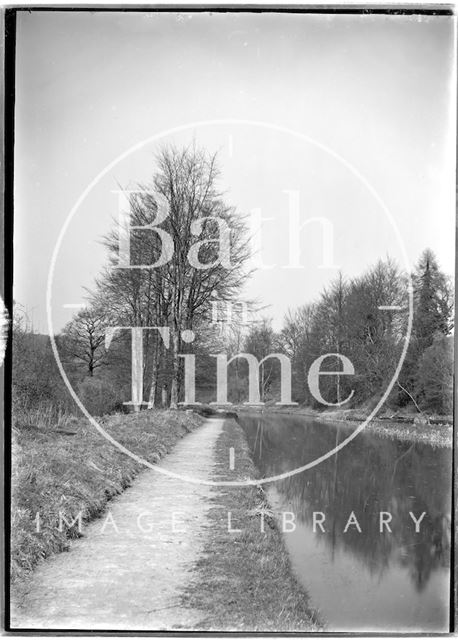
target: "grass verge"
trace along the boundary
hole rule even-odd
[[[101,515],[111,498],[130,486],[135,476],[145,467],[121,452],[82,419],[70,418],[65,421],[65,428],[50,428],[47,423],[24,421],[15,419],[13,445],[11,569],[13,596],[19,594],[29,574],[39,561],[55,553],[68,550],[70,538],[79,537],[77,525],[70,525],[80,511],[84,524]],[[152,462],[156,462],[169,451],[180,438],[201,424],[202,420],[199,416],[178,411],[156,410],[125,415],[119,414],[101,419],[104,428],[125,447]],[[38,513],[40,530],[37,533]],[[59,512],[66,518],[59,520]]]
[[[186,589],[183,596],[183,605],[205,611],[207,615],[202,624],[204,630],[219,631],[317,631],[322,630],[316,613],[311,609],[308,596],[293,576],[287,551],[284,545],[281,533],[270,509],[261,486],[243,486],[239,487],[217,487],[213,489],[212,506],[208,514],[209,522],[208,541],[203,555],[197,562],[195,568],[196,577]],[[258,474],[253,464],[243,430],[234,420],[227,420],[216,446],[216,465],[215,480],[240,480],[256,478]],[[228,453],[231,446],[235,452],[235,471],[228,472]],[[231,515],[231,528],[241,530],[237,532],[228,532],[228,515],[229,511]],[[264,532],[261,531],[261,514],[264,514]]]
[[[442,447],[451,448],[453,441],[453,427],[449,424],[410,424],[391,422],[387,424],[384,422],[375,420],[366,427],[368,431],[382,437],[406,441],[411,443],[415,442],[422,443],[436,447]]]

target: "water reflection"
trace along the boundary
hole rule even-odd
[[[270,485],[270,493],[278,508],[294,512],[298,523],[296,531],[285,536],[294,567],[311,593],[312,600],[323,610],[331,628],[342,630],[355,629],[446,630],[448,602],[448,569],[450,561],[450,505],[451,451],[377,437],[363,432],[337,454],[309,470]],[[348,436],[346,425],[335,426],[301,418],[272,416],[267,418],[245,417],[241,420],[258,467],[264,477],[276,475],[303,465],[331,449]],[[353,584],[355,599],[342,598],[341,578],[352,583],[349,573],[357,577],[358,584]],[[312,535],[313,512],[325,513],[324,534],[318,527]],[[389,512],[391,532],[380,532],[380,512]],[[361,534],[354,525],[344,531],[352,511],[361,527]],[[418,519],[425,512],[418,534],[410,512]],[[317,603],[314,591],[323,592],[322,601]],[[311,566],[323,577],[310,577]]]

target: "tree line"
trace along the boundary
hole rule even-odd
[[[348,279],[341,272],[315,300],[288,311],[280,331],[274,331],[271,320],[255,312],[253,303],[242,302],[253,312],[246,317],[237,306],[221,323],[214,323],[215,302],[227,308],[242,296],[244,286],[250,276],[250,241],[246,219],[224,201],[224,195],[218,188],[219,173],[216,158],[194,145],[185,148],[165,147],[156,155],[156,167],[152,181],[124,194],[129,224],[116,224],[103,240],[107,253],[107,264],[87,296],[87,306],[79,311],[56,338],[62,363],[74,388],[89,411],[98,414],[120,409],[131,397],[132,360],[139,357],[132,349],[132,333],[118,329],[107,349],[106,327],[141,327],[141,364],[145,405],[151,408],[162,406],[176,408],[183,399],[183,353],[195,358],[196,399],[205,403],[215,399],[215,359],[210,355],[225,352],[230,357],[241,352],[253,354],[260,360],[275,352],[289,356],[293,374],[292,398],[297,403],[318,406],[308,387],[307,373],[313,360],[325,354],[337,354],[324,360],[322,370],[340,371],[339,353],[351,359],[355,372],[353,376],[320,376],[320,392],[330,406],[359,406],[376,402],[392,377],[406,340],[408,279],[391,258],[379,261],[360,276]],[[414,403],[419,409],[444,413],[451,411],[453,301],[451,285],[432,252],[425,249],[412,274],[414,305],[413,328],[404,365],[388,401],[394,408]],[[33,395],[31,402],[51,396],[50,385],[41,385],[33,365],[38,350],[42,362],[53,355],[43,339],[34,340],[24,323],[16,320],[14,341],[14,385],[19,396]],[[260,364],[259,387],[262,402],[274,402],[279,398],[280,368],[273,357]],[[229,401],[237,403],[247,401],[248,363],[239,357],[228,368]],[[156,265],[152,268],[119,268],[121,248],[128,246],[129,266]],[[149,327],[169,327],[166,338]],[[52,378],[56,373],[55,364],[49,364],[48,373]]]
[[[391,258],[379,261],[358,277],[347,279],[341,273],[324,289],[315,302],[306,304],[287,312],[281,332],[275,332],[268,320],[250,328],[245,345],[260,357],[276,350],[283,351],[291,357],[293,369],[293,397],[300,403],[319,408],[307,385],[307,371],[314,359],[325,353],[345,354],[354,365],[355,373],[351,376],[322,376],[320,383],[323,395],[330,405],[350,407],[359,406],[370,408],[378,402],[394,375],[407,338],[408,346],[402,368],[387,401],[394,410],[412,404],[416,410],[446,414],[451,413],[453,396],[453,293],[450,279],[442,272],[432,250],[426,249],[420,257],[411,276],[413,292],[413,317],[411,334],[407,337],[408,317],[408,279]],[[275,394],[278,383],[276,366],[270,362],[266,367],[264,398],[269,399]],[[339,371],[339,363],[331,356],[326,364],[329,371]],[[354,391],[349,404],[344,402]]]

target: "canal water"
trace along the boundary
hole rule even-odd
[[[308,470],[265,485],[271,504],[284,520],[285,526],[284,538],[295,574],[310,595],[311,603],[319,611],[328,631],[444,632],[449,629],[450,564],[451,450],[379,437],[363,431],[353,441],[327,460]],[[242,414],[239,421],[245,431],[254,459],[262,477],[271,477],[300,467],[329,451],[350,434],[346,425],[335,425],[301,417],[271,415],[266,417]],[[380,514],[383,510],[391,515],[390,529],[380,532]],[[418,519],[425,512],[417,533],[410,512]],[[323,519],[324,533],[316,523],[313,531],[313,511],[316,519]],[[361,530],[353,523],[345,529],[352,512]]]

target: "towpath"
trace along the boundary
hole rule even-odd
[[[180,594],[192,578],[192,567],[201,554],[208,534],[207,515],[210,505],[211,486],[191,483],[148,469],[141,473],[130,488],[109,503],[109,508],[103,516],[83,529],[83,537],[73,541],[68,553],[61,553],[43,562],[33,574],[30,585],[19,610],[12,617],[12,628],[55,629],[161,630],[198,628],[204,612],[184,608],[180,603]],[[198,429],[181,440],[158,465],[165,471],[211,481],[215,466],[214,448],[223,425],[223,419],[209,419]]]

